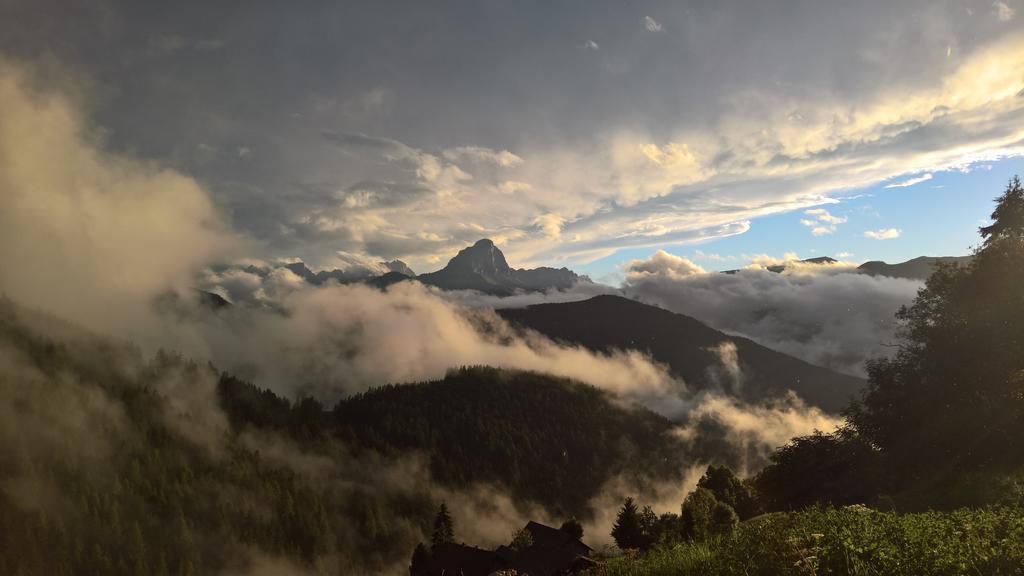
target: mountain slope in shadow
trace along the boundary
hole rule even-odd
[[[534,330],[560,342],[581,345],[592,350],[605,352],[615,349],[637,349],[666,365],[674,375],[683,379],[692,390],[702,390],[723,386],[744,400],[755,401],[778,396],[791,389],[809,403],[831,412],[840,411],[864,385],[864,380],[819,367],[770,349],[743,337],[728,335],[712,328],[693,318],[619,296],[601,295],[584,301],[536,305],[525,308],[498,310],[499,314],[514,325]],[[738,382],[730,382],[717,349],[724,341],[735,344],[742,375]]]

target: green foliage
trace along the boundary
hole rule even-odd
[[[711,512],[709,527],[710,533],[716,536],[722,536],[731,534],[735,529],[739,522],[739,517],[733,508],[728,504],[724,502],[717,502]]]
[[[433,546],[454,542],[454,523],[445,503],[442,502],[435,517],[431,541]]]
[[[743,574],[751,576],[824,575],[950,576],[966,574],[1017,575],[1024,564],[1024,509],[1003,507],[913,514],[882,513],[858,506],[844,508],[768,514],[740,523],[732,535],[701,542],[679,543],[657,548],[641,556],[624,556],[609,560],[590,572],[594,575],[679,575],[710,576]]]
[[[699,487],[685,497],[681,510],[681,519],[684,539],[701,541],[711,536],[711,526],[712,512],[717,502],[713,493],[706,488]]]
[[[730,468],[723,466],[710,465],[704,475],[698,482],[697,487],[709,490],[717,501],[728,504],[738,515],[740,519],[746,519],[761,513],[761,508],[755,493],[748,484],[737,478]]]
[[[771,463],[756,476],[753,483],[764,506],[771,510],[786,510],[803,508],[815,504],[845,505],[870,502],[882,489],[879,457],[876,451],[859,436],[847,428],[832,434],[817,433],[794,439],[771,455]]]

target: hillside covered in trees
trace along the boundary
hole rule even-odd
[[[642,408],[624,405],[606,392],[576,382],[532,373],[480,368],[458,369],[441,381],[379,388],[343,401],[330,410],[312,398],[290,400],[169,352],[147,358],[131,345],[93,335],[61,321],[2,300],[0,304],[0,387],[4,410],[0,432],[0,572],[7,574],[174,574],[239,573],[269,567],[276,573],[358,574],[403,571],[410,552],[429,532],[438,501],[453,497],[461,508],[480,506],[485,521],[495,506],[486,490],[477,502],[471,486],[492,486],[520,504],[542,505],[554,514],[588,514],[588,502],[608,479],[622,474],[637,480],[678,482],[685,454],[668,420]]]
[[[586,515],[588,502],[610,478],[626,474],[637,480],[680,481],[688,447],[673,434],[674,422],[645,409],[622,404],[608,393],[577,382],[526,372],[511,372],[489,368],[457,370],[441,381],[412,385],[391,385],[345,399],[332,410],[338,434],[351,445],[375,449],[387,454],[412,450],[430,455],[432,473],[437,480],[459,487],[482,481],[508,486],[516,497],[543,504],[549,511],[563,515]]]

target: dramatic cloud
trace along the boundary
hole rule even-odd
[[[363,285],[314,287],[271,278],[275,292],[275,306],[257,309],[238,307],[185,327],[194,331],[193,339],[207,348],[191,346],[189,353],[213,360],[217,365],[289,396],[299,393],[313,393],[328,400],[390,382],[410,382],[441,378],[453,366],[485,365],[538,371],[581,380],[665,412],[675,411],[685,385],[669,376],[665,370],[634,350],[600,354],[571,346],[560,346],[540,336],[519,337],[498,317],[487,310],[467,311],[418,283],[399,283],[385,292]]]
[[[434,9],[413,3],[398,12],[383,4],[349,5],[315,1],[304,11],[280,11],[269,5],[242,8],[229,1],[201,14],[176,9],[159,18],[116,0],[102,9],[84,6],[62,18],[52,18],[60,2],[39,0],[0,24],[0,52],[41,66],[41,85],[81,77],[98,87],[89,109],[108,134],[110,150],[131,150],[195,176],[241,232],[259,239],[259,258],[295,256],[319,267],[337,267],[338,250],[376,261],[401,258],[420,271],[435,269],[456,249],[483,236],[496,239],[511,260],[525,265],[587,262],[629,247],[659,247],[744,233],[751,220],[771,214],[831,206],[845,191],[1021,153],[1024,134],[1024,43],[1010,2],[985,3],[966,11],[960,2],[874,2],[853,6],[828,2],[801,8],[773,0],[756,10],[720,3],[665,5],[656,12],[610,1],[585,12],[560,4],[537,10],[491,3],[469,14],[457,6]],[[809,217],[812,231],[825,235],[837,225]]]
[[[864,232],[863,235],[868,238],[879,240],[886,240],[899,238],[901,234],[901,230],[894,228],[889,228],[887,229],[869,230]]]
[[[704,273],[678,274],[681,258],[665,254],[629,264],[624,291],[629,295],[693,317],[721,330],[746,336],[766,346],[820,365],[856,375],[864,375],[863,363],[867,358],[887,355],[892,351],[887,345],[895,341],[895,311],[911,301],[922,283],[910,280],[857,274],[849,264],[818,265],[798,262],[761,261],[762,265],[786,265],[784,273],[774,273],[759,267],[744,269],[732,274]]]
[[[63,317],[92,327],[118,331],[135,327],[147,315],[152,298],[167,290],[187,291],[196,273],[209,259],[229,254],[233,241],[220,222],[212,201],[192,178],[152,163],[104,152],[98,136],[79,114],[75,105],[61,95],[33,90],[28,73],[0,60],[0,258],[5,264],[5,273],[0,276],[0,291],[22,304],[52,311]]]
[[[707,273],[703,268],[687,259],[659,250],[647,260],[632,260],[627,266],[632,278],[646,277],[650,275],[663,276],[674,279]]]

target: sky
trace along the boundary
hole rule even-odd
[[[624,262],[664,249],[711,269],[735,268],[757,255],[900,261],[920,255],[964,255],[1009,176],[1024,169],[1024,4],[1019,0],[873,2],[637,2],[577,0],[530,2],[201,2],[0,0],[0,63],[19,70],[41,94],[60,93],[81,108],[90,141],[107,151],[181,173],[197,181],[253,258],[301,258],[317,268],[400,257],[420,273],[441,267],[458,249],[486,236],[496,241],[513,265],[567,265],[602,281],[622,278]]]

